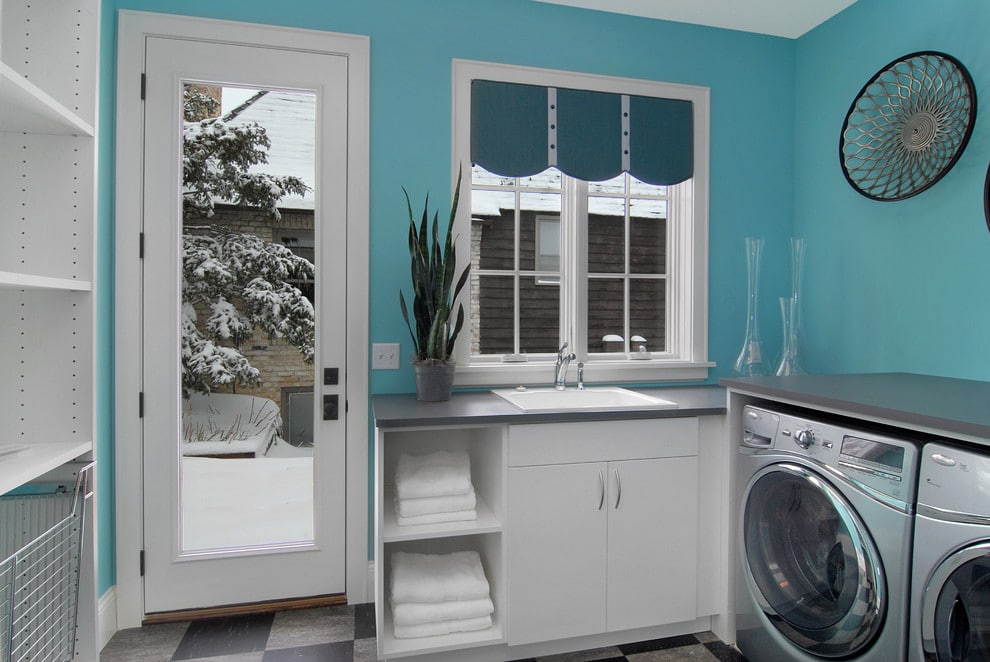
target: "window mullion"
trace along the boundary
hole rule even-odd
[[[513,256],[513,353],[518,356],[522,353],[521,332],[521,276],[520,272],[521,266],[521,259],[520,255],[521,249],[520,233],[521,229],[521,192],[519,178],[514,178],[514,226],[513,235],[514,239]]]
[[[562,295],[562,306],[561,325],[562,336],[568,343],[580,360],[587,360],[588,355],[587,332],[587,248],[588,186],[587,182],[567,177],[564,181],[564,194],[562,214],[562,252],[566,253],[567,259],[562,261]]]

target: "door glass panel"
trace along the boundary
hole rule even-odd
[[[957,660],[961,662],[974,662],[990,660],[990,558],[983,557],[964,564],[952,573],[939,591],[934,620],[934,632],[938,660]]]
[[[184,85],[183,163],[181,244],[181,329],[182,423],[178,449],[180,460],[180,552],[266,547],[310,542],[314,539],[313,457],[315,421],[313,403],[316,325],[314,289],[319,262],[314,239],[314,184],[316,98],[314,93],[193,83]]]
[[[879,592],[883,590],[873,578],[879,576],[874,556],[858,551],[867,545],[865,531],[849,507],[816,477],[780,470],[763,475],[750,488],[744,511],[744,542],[747,564],[760,599],[772,622],[786,636],[802,648],[828,657],[848,654],[870,643],[881,623],[884,605]]]

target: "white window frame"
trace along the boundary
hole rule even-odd
[[[589,358],[583,324],[575,328],[567,321],[585,313],[586,283],[561,293],[562,338],[586,365],[585,382],[648,382],[701,380],[708,378],[708,368],[715,366],[707,358],[708,314],[709,95],[709,88],[642,80],[454,59],[452,73],[452,189],[460,167],[470,173],[471,80],[479,79],[685,100],[693,103],[694,139],[694,178],[668,188],[668,311],[668,352],[652,352],[650,360],[631,360],[625,354],[610,358],[596,353]],[[493,361],[491,357],[472,357],[469,330],[458,337],[454,355],[457,362],[456,386],[486,386],[551,383],[555,355],[530,356],[525,363]],[[470,256],[470,177],[462,183],[461,198],[454,229],[457,252],[463,256]],[[574,269],[585,244],[580,236],[565,236],[562,224],[562,269]],[[586,212],[587,198],[564,201]]]

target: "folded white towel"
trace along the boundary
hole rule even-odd
[[[394,503],[397,515],[404,517],[412,517],[437,513],[462,511],[474,509],[476,505],[476,494],[473,487],[467,494],[416,498],[395,498]]]
[[[435,524],[448,522],[469,521],[477,520],[477,511],[473,509],[453,512],[446,512],[406,517],[397,514],[397,524],[400,526],[405,526]]]
[[[491,615],[494,611],[494,605],[490,598],[473,600],[453,601],[430,603],[403,603],[391,602],[393,621],[396,625],[417,625],[447,621],[473,619]]]
[[[458,632],[471,632],[489,628],[492,624],[491,615],[478,618],[412,625],[402,625],[394,624],[394,636],[398,639],[414,638],[443,635]]]
[[[490,597],[490,588],[478,553],[474,550],[441,555],[396,552],[391,555],[390,598],[397,603],[416,603],[479,599]]]
[[[464,451],[439,451],[423,455],[399,454],[395,477],[396,493],[400,499],[431,497],[468,494],[472,490],[469,455]]]

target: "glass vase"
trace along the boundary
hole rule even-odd
[[[780,376],[805,374],[800,362],[798,354],[798,298],[794,296],[780,297],[779,300],[783,329],[781,357],[775,375]]]
[[[805,374],[801,359],[800,345],[803,332],[802,309],[802,300],[803,267],[806,243],[802,238],[792,237],[790,241],[791,259],[791,292],[790,297],[780,297],[780,303],[783,332],[781,356],[775,374],[784,375]]]
[[[745,335],[742,348],[733,366],[734,374],[744,376],[766,375],[768,371],[764,363],[762,347],[759,332],[758,313],[760,262],[765,241],[760,238],[747,237],[745,240],[747,273],[747,311]]]

